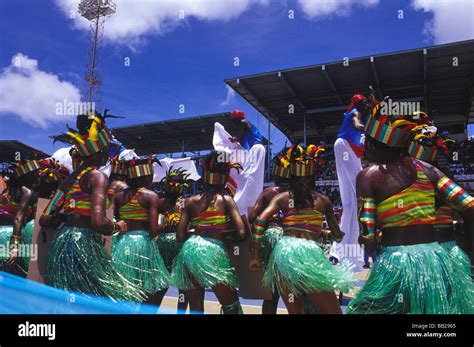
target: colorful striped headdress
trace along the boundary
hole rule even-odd
[[[421,128],[429,124],[429,120],[419,112],[417,112],[411,115],[389,115],[381,114],[381,103],[379,103],[373,94],[370,96],[372,103],[372,110],[366,125],[365,130],[366,135],[377,141],[378,141],[391,147],[402,148],[406,146],[409,141],[412,134]]]
[[[276,154],[273,160],[273,169],[272,171],[274,176],[276,176],[284,178],[289,178],[291,174],[290,162],[290,158],[288,156],[288,150],[290,149],[285,146],[280,152]]]
[[[127,171],[126,162],[117,158],[115,158],[111,160],[111,172],[112,174],[116,174],[121,176],[125,176],[127,175]]]
[[[426,119],[428,119],[425,126],[417,128],[411,134],[407,147],[408,154],[414,158],[430,162],[435,161],[439,150],[441,150],[447,155],[449,151],[448,145],[456,143],[454,140],[446,138],[438,133],[437,129],[429,119],[427,114],[423,112],[416,112],[415,114]]]
[[[128,179],[134,178],[152,175],[154,174],[153,162],[154,163],[156,162],[161,165],[156,156],[147,156],[145,157],[135,158],[130,160],[124,161],[123,164],[125,166],[126,174]]]
[[[312,144],[305,148],[299,145],[295,146],[291,146],[287,154],[290,161],[290,172],[292,176],[296,176],[301,177],[314,175],[315,173],[318,157],[326,150],[321,146],[317,146]]]
[[[69,174],[69,170],[65,167],[59,164],[59,162],[53,158],[47,158],[39,161],[41,166],[40,174],[45,180],[45,181],[50,183],[65,179]]]
[[[230,170],[235,169],[239,172],[243,167],[238,163],[232,163],[226,160],[226,153],[222,152],[211,152],[204,160],[200,159],[200,164],[202,168],[203,172],[202,178],[205,183],[216,185],[222,185],[226,184],[229,178]]]
[[[171,166],[167,172],[166,171],[166,176],[162,178],[160,182],[164,192],[182,192],[189,187],[188,178],[191,175],[187,171],[181,168],[175,169]]]
[[[86,157],[96,153],[107,147],[113,139],[113,135],[112,134],[105,124],[105,118],[110,117],[116,117],[114,116],[107,116],[105,111],[103,116],[96,112],[95,114],[81,115],[77,117],[77,123],[89,120],[91,124],[86,130],[81,133],[80,131],[73,129],[68,126],[68,132],[61,136],[61,139],[73,145],[77,151],[80,157]],[[59,137],[53,137],[56,141]]]
[[[16,177],[19,177],[24,175],[30,172],[41,169],[41,165],[39,161],[40,160],[28,160],[26,161],[16,162],[12,167],[13,172]]]

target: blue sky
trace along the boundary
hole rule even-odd
[[[115,126],[243,109],[266,134],[264,118],[238,96],[229,94],[223,79],[273,70],[327,62],[343,58],[363,56],[473,38],[474,26],[465,25],[469,17],[464,17],[464,25],[458,22],[474,7],[468,0],[453,0],[448,4],[442,0],[317,0],[313,1],[221,0],[218,5],[212,1],[176,1],[178,7],[165,1],[136,0],[133,9],[127,0],[117,0],[117,13],[105,27],[104,45],[100,58],[100,70],[103,78],[101,108],[108,107],[115,114],[125,115],[127,119],[110,121],[110,126]],[[88,31],[78,18],[68,18],[68,9],[75,9],[75,0],[0,0],[0,95],[0,134],[0,139],[16,139],[51,153],[58,147],[46,136],[63,132],[67,119],[55,115],[51,105],[64,98],[75,100],[81,87],[85,66]],[[274,128],[271,135],[278,149],[284,144],[284,137]],[[12,66],[12,57],[20,57],[21,67]],[[186,17],[178,21],[175,15],[182,8]],[[295,10],[295,19],[288,20],[288,10]],[[240,57],[240,67],[233,66],[233,57]],[[404,20],[397,19],[398,10],[404,10]],[[179,104],[185,105],[185,114],[178,113]],[[124,58],[130,58],[130,66],[124,66]]]

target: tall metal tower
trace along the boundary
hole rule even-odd
[[[116,4],[111,0],[81,0],[78,6],[78,10],[81,16],[89,20],[90,24],[89,43],[85,75],[85,81],[83,89],[83,97],[88,99],[87,100],[89,111],[91,111],[92,103],[96,103],[96,108],[99,101],[99,90],[101,82],[101,78],[98,69],[99,62],[98,58],[101,47],[105,20],[115,13],[116,9]]]

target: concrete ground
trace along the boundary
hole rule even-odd
[[[355,273],[356,285],[350,292],[344,294],[342,302],[342,309],[344,313],[348,303],[356,294],[364,284],[371,270],[365,269],[363,271]],[[168,312],[175,312],[178,300],[178,290],[175,288],[170,288],[163,300],[161,307]],[[205,297],[205,314],[220,314],[220,309],[221,307],[217,299],[211,290],[206,290]],[[261,310],[262,300],[253,300],[240,298],[240,300],[244,314],[261,314]],[[287,314],[287,311],[282,300],[280,298],[279,302],[277,314]]]

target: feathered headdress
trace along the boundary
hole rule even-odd
[[[391,115],[381,114],[381,105],[375,97],[373,90],[370,97],[372,106],[372,110],[366,125],[365,131],[366,135],[374,139],[391,147],[403,148],[408,142],[413,133],[426,126],[431,125],[428,117],[423,112],[417,112],[411,115]]]
[[[41,168],[40,174],[46,182],[50,183],[59,181],[60,180],[64,180],[69,174],[69,170],[65,167],[59,164],[59,162],[53,158],[47,158],[39,161]]]
[[[79,129],[84,129],[81,131],[76,130],[67,126],[68,132],[58,137],[53,137],[56,142],[59,138],[73,145],[77,150],[80,157],[86,157],[91,155],[100,151],[110,144],[113,139],[113,135],[106,126],[105,119],[110,117],[117,118],[119,117],[107,115],[107,111],[106,109],[103,116],[97,112],[89,115],[79,115],[76,122]],[[87,127],[83,125],[87,123]]]
[[[275,155],[273,159],[273,175],[284,178],[289,178],[291,174],[290,165],[290,159],[288,156],[288,152],[289,148],[285,146],[282,150]]]
[[[423,118],[426,125],[419,127],[413,128],[407,147],[408,152],[411,157],[427,161],[435,161],[439,150],[442,150],[447,156],[449,151],[448,145],[453,145],[455,141],[439,134],[437,129],[426,113],[422,112],[417,112],[414,114],[422,118]]]
[[[171,166],[167,172],[166,171],[166,176],[161,179],[160,183],[164,192],[182,192],[189,187],[188,178],[191,175],[187,171],[181,168],[175,169]]]
[[[287,155],[290,161],[290,167],[291,175],[300,177],[305,176],[309,176],[314,175],[317,163],[318,158],[325,150],[323,146],[317,146],[312,144],[305,148],[299,145],[295,146],[291,146],[288,151]]]
[[[222,185],[227,183],[231,169],[236,169],[239,173],[242,167],[239,163],[232,163],[226,160],[226,154],[222,152],[221,153],[213,152],[207,156],[204,160],[200,159],[200,164],[202,168],[203,172],[203,181],[209,184]]]
[[[118,165],[123,165],[126,171],[127,178],[135,178],[144,176],[153,175],[154,173],[153,163],[158,163],[161,167],[161,164],[158,159],[156,155],[151,156],[144,156],[125,161],[123,161]]]

